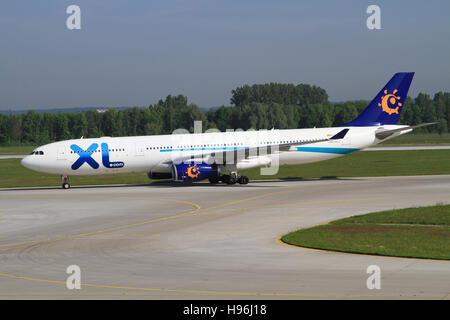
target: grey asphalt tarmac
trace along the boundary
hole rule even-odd
[[[6,155],[0,154],[0,159],[21,159],[28,155],[27,154],[23,155],[25,154],[4,154]]]
[[[450,262],[336,253],[291,247],[275,241],[278,237],[290,231],[353,215],[381,210],[450,202],[450,175],[435,176],[389,177],[299,181],[266,181],[234,186],[201,184],[185,186],[179,184],[103,187],[74,187],[69,190],[50,188],[0,190],[0,298],[5,299],[92,299],[287,299],[450,299]],[[369,290],[366,286],[368,265],[378,265],[381,269],[381,290]],[[66,286],[68,265],[78,265],[81,270],[81,290],[69,290]]]

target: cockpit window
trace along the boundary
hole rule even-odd
[[[39,151],[39,155],[44,155],[44,152],[43,151]]]

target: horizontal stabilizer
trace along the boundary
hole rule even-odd
[[[407,130],[411,130],[417,128],[435,124],[438,122],[434,122],[432,123],[427,123],[411,126],[406,126],[401,128],[389,130],[384,130],[382,129],[376,132],[375,134],[377,139],[381,140],[385,139],[395,133]]]

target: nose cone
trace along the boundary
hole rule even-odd
[[[32,161],[30,156],[25,156],[21,161],[21,165],[29,169],[32,169],[31,165],[32,165],[31,163]]]

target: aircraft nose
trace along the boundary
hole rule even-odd
[[[27,168],[31,169],[31,157],[29,156],[25,156],[21,161],[21,165]]]

